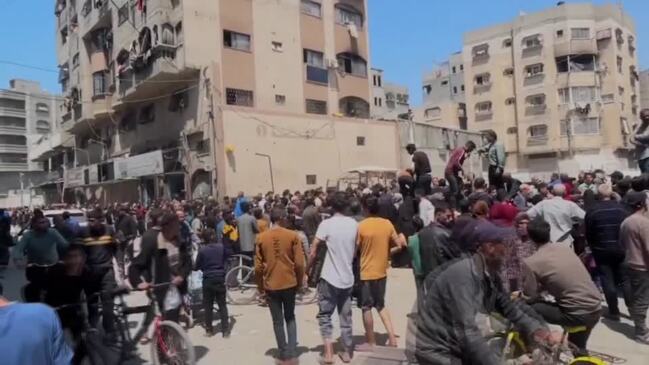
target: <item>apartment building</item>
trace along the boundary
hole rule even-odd
[[[44,177],[42,166],[31,159],[32,153],[32,147],[41,138],[49,133],[56,125],[60,102],[60,97],[43,90],[38,82],[27,80],[15,79],[10,81],[8,89],[0,89],[0,194],[4,194],[8,191],[28,187],[41,183]]]
[[[371,99],[373,103],[371,106],[371,119],[395,120],[401,117],[406,119],[410,109],[408,87],[385,81],[383,75],[384,73],[382,69],[372,68],[370,71],[371,75],[372,89],[372,95]]]
[[[628,140],[631,125],[638,115],[639,99],[635,27],[631,18],[617,5],[562,4],[544,11],[518,16],[510,23],[476,30],[465,34],[463,51],[468,127],[472,130],[495,130],[506,147],[510,169],[521,172],[573,171],[598,168],[626,170],[633,167]]]
[[[423,101],[422,106],[416,108],[414,112],[415,120],[440,126],[450,127],[463,130],[467,130],[467,123],[465,97],[464,66],[463,56],[461,52],[457,52],[449,57],[449,60],[438,65],[430,72],[426,73],[422,80],[422,85]]]
[[[61,83],[66,100],[62,120],[63,131],[74,135],[75,166],[66,170],[65,185],[75,191],[75,197],[97,197],[107,201],[144,199],[165,196],[197,196],[234,194],[241,190],[252,193],[283,188],[303,189],[323,185],[349,168],[378,161],[396,168],[398,143],[386,151],[384,140],[394,140],[395,125],[379,121],[367,127],[371,101],[367,7],[365,0],[289,0],[271,1],[235,0],[148,0],[142,1],[58,0],[56,4],[58,57]]]
[[[641,109],[645,109],[649,108],[649,70],[645,70],[640,72],[639,79],[639,83],[640,107]]]

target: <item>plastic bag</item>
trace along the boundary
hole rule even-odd
[[[170,284],[165,296],[163,307],[165,311],[169,311],[178,308],[182,303],[182,299],[180,293],[178,289],[174,284]]]
[[[189,291],[202,290],[202,283],[203,275],[202,271],[192,271],[190,277],[189,276],[188,287]]]

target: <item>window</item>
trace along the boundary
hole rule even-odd
[[[463,83],[461,86],[461,91],[464,92],[465,91],[465,87]]]
[[[283,50],[283,46],[282,42],[274,41],[271,42],[272,46],[272,50],[276,52],[282,52]]]
[[[625,89],[622,87],[618,87],[618,93],[621,97],[622,95],[623,97]]]
[[[365,60],[361,57],[357,55],[349,53],[342,53],[337,56],[338,63],[341,70],[348,74],[363,77],[367,77],[367,65]]]
[[[441,108],[439,107],[432,107],[434,108],[429,108],[425,110],[424,114],[425,118],[439,118],[441,114]]]
[[[382,86],[382,77],[379,75],[377,75],[377,86],[380,87]]]
[[[560,103],[563,104],[567,104],[572,102],[579,103],[591,103],[597,101],[597,91],[596,87],[572,87],[571,89],[567,88],[562,88],[558,90]]]
[[[590,39],[590,29],[588,28],[573,28],[572,27],[571,32],[572,39]]]
[[[175,27],[176,40],[179,45],[183,43],[184,39],[183,35],[182,22],[178,22]]]
[[[187,90],[182,90],[184,91],[179,91],[175,93],[170,97],[169,110],[169,111],[176,112],[180,111],[181,113],[187,106]]]
[[[524,38],[522,42],[523,42],[523,49],[530,49],[537,48],[542,46],[542,39],[540,34],[534,34],[536,35],[529,36]]]
[[[378,97],[374,97],[374,104],[375,106],[379,106],[379,99]]]
[[[506,76],[512,76],[514,72],[514,69],[510,67],[511,68],[507,68],[503,71],[503,75]]]
[[[506,105],[513,105],[515,103],[515,99],[514,97],[510,97],[506,99],[505,102]]]
[[[68,30],[66,25],[64,28],[62,28],[60,32],[61,40],[62,45],[66,44],[68,36]]]
[[[93,96],[98,97],[106,95],[108,86],[108,71],[103,70],[105,71],[101,71],[93,73]]]
[[[423,89],[425,94],[428,95],[432,92],[432,86],[430,85],[424,85]]]
[[[171,45],[171,46],[175,45],[174,34],[174,28],[171,24],[167,23],[161,25],[161,44],[167,45]]]
[[[557,72],[561,73],[568,72],[595,71],[595,56],[591,54],[586,54],[584,55],[574,55],[558,57],[555,59],[556,61]]]
[[[306,113],[313,114],[327,115],[327,102],[325,101],[309,99],[306,99]]]
[[[276,94],[275,97],[275,103],[278,105],[285,105],[286,100],[286,96],[284,95]]]
[[[485,58],[489,56],[488,50],[490,45],[486,44],[481,44],[481,45],[474,46],[472,51],[473,57],[474,58],[476,59]]]
[[[306,80],[322,84],[328,84],[328,71],[325,67],[324,62],[324,56],[322,52],[315,51],[304,49],[303,54],[304,63],[306,63]]]
[[[541,106],[545,106],[545,98],[546,100],[545,94],[534,94],[536,95],[531,95],[526,98],[526,103],[530,106],[535,106],[533,107]]]
[[[239,50],[250,51],[251,48],[250,35],[235,32],[227,30],[223,30],[224,40],[224,45],[225,47]]]
[[[557,30],[556,33],[556,37],[558,38],[562,38],[564,36],[564,32],[561,28],[560,30]]]
[[[50,124],[46,121],[42,120],[38,120],[36,124],[36,130],[38,134],[47,134],[51,131]]]
[[[528,128],[528,132],[530,140],[531,139],[545,139],[547,138],[548,126],[546,125],[533,125]]]
[[[508,38],[503,41],[503,48],[508,48],[512,46],[512,39],[510,38]]]
[[[560,88],[562,89],[558,89],[559,99],[560,103],[562,104],[566,104],[570,103],[570,93],[569,88]]]
[[[316,17],[321,17],[321,4],[314,1],[305,0],[301,0],[301,12],[304,14],[310,15]]]
[[[127,112],[122,118],[119,125],[119,129],[124,132],[127,132],[132,131],[136,129],[136,122],[135,113],[131,112]]]
[[[485,101],[487,102],[483,102],[477,103],[475,107],[477,115],[478,114],[486,114],[491,113],[492,107],[492,103],[489,101]]]
[[[126,22],[129,21],[129,13],[130,15],[128,3],[127,3],[118,9],[118,25],[121,25]]]
[[[482,86],[491,84],[490,83],[490,74],[488,73],[483,73],[485,74],[480,74],[475,76],[475,85]]]
[[[611,103],[615,101],[614,94],[610,93],[611,94],[603,94],[601,97],[602,103]]]
[[[453,86],[453,93],[456,94],[457,94],[458,91],[457,86]]]
[[[456,68],[454,65],[452,68],[452,73],[455,74],[456,72]]]
[[[313,174],[309,175],[306,175],[306,184],[309,185],[316,185],[317,183],[317,176]]]
[[[506,131],[507,134],[515,134],[519,131],[517,131],[517,127],[509,127]]]
[[[37,103],[35,107],[37,112],[44,113],[49,113],[49,107],[47,104],[43,103]]]
[[[79,53],[77,53],[73,55],[72,62],[72,68],[75,69],[79,66]]]
[[[365,137],[363,136],[357,136],[356,141],[357,146],[365,146]]]
[[[155,119],[155,111],[154,104],[149,104],[149,105],[142,107],[140,111],[138,122],[141,124],[145,124],[153,122]]]
[[[460,71],[463,71],[464,69],[463,64],[461,64],[460,67]]]
[[[337,5],[335,9],[336,23],[343,25],[354,24],[357,28],[361,28],[363,24],[363,18],[360,12],[350,7],[345,6]]]
[[[228,105],[232,105],[252,107],[253,105],[253,92],[249,90],[245,90],[229,88],[226,88],[226,102]]]
[[[448,85],[448,80],[443,80],[442,82],[441,80],[441,85],[444,86]]]
[[[535,64],[527,66],[526,65],[525,72],[527,78],[528,78],[543,74],[544,69],[544,65],[540,63],[539,64]]]
[[[373,85],[376,86],[377,86],[377,75],[373,75]]]
[[[561,121],[561,125],[560,132],[562,136],[567,136],[569,130],[572,135],[595,135],[600,133],[601,126],[600,119],[596,117],[593,118],[576,118],[571,121],[565,120]]]
[[[616,63],[617,65],[617,69],[618,73],[622,73],[623,67],[623,61],[622,57],[618,56],[617,59]]]
[[[369,118],[369,104],[364,100],[360,98],[356,97],[345,97],[339,100],[339,109],[342,114],[347,117],[360,118]]]

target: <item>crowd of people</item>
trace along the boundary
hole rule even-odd
[[[169,297],[182,297],[189,291],[193,272],[201,272],[205,336],[216,334],[212,322],[214,304],[218,304],[222,336],[228,338],[231,330],[226,300],[228,262],[233,253],[249,256],[253,262],[260,302],[269,308],[278,349],[277,361],[282,364],[297,364],[298,327],[294,312],[297,293],[305,286],[317,287],[319,312],[317,318],[324,347],[321,363],[350,362],[355,351],[372,351],[376,345],[373,310],[377,313],[388,336],[387,346],[398,346],[392,318],[385,299],[389,266],[412,268],[417,297],[408,334],[412,339],[408,355],[420,364],[500,364],[500,354],[486,343],[484,318],[495,312],[510,321],[531,342],[557,342],[547,323],[584,329],[568,334],[576,355],[587,353],[587,340],[602,316],[619,322],[618,292],[622,292],[640,343],[649,344],[646,315],[649,304],[649,214],[647,210],[649,175],[627,177],[617,171],[607,176],[602,170],[579,173],[577,177],[554,173],[548,181],[521,182],[505,171],[504,152],[494,133],[486,137],[489,144],[479,149],[472,141],[451,152],[444,178],[433,177],[427,155],[410,144],[407,149],[413,156],[413,169],[403,170],[390,185],[358,186],[341,191],[313,190],[263,194],[214,200],[156,202],[147,207],[137,204],[118,204],[108,207],[89,207],[86,212],[87,225],[81,225],[66,213],[49,220],[40,209],[0,213],[0,265],[8,265],[10,253],[16,263],[26,265],[25,300],[56,307],[88,298],[87,311],[92,327],[102,327],[108,337],[115,335],[112,297],[100,294],[124,284],[144,290],[152,288],[165,319],[180,322],[186,309],[182,302],[170,303]],[[474,150],[484,154],[489,162],[488,179],[463,176],[463,163]],[[365,342],[353,344],[352,329],[353,302],[361,309]],[[58,312],[63,327],[80,336],[77,312]],[[337,312],[343,351],[335,355],[332,316]],[[58,356],[73,359],[61,340],[54,341]],[[16,336],[0,345],[4,354],[13,353],[7,347],[20,341]],[[35,329],[56,325],[50,320]],[[25,318],[13,325],[25,327]],[[0,329],[12,323],[0,321]],[[601,306],[604,293],[607,310]],[[11,307],[4,300],[0,306]]]

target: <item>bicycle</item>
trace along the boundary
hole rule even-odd
[[[169,282],[153,285],[147,290],[149,301],[148,305],[129,307],[126,303],[124,296],[130,293],[131,289],[124,287],[112,291],[108,294],[117,300],[114,306],[114,316],[119,340],[117,345],[121,345],[117,365],[132,357],[137,347],[137,339],[132,338],[129,329],[128,316],[141,313],[147,313],[153,309],[153,335],[150,344],[151,359],[153,364],[194,365],[196,361],[195,350],[187,334],[179,324],[171,321],[164,320],[159,310],[155,294],[153,289],[169,286]],[[97,358],[95,351],[101,351],[101,348],[97,349],[95,345],[91,347],[87,345],[90,332],[85,324],[81,345],[93,364],[99,364],[91,359]],[[69,307],[82,305],[82,303],[59,306],[55,309],[59,310]],[[107,293],[98,293],[92,295],[103,295]],[[105,356],[100,356],[105,361]],[[101,364],[106,363],[102,360]],[[87,297],[84,302],[88,301]]]
[[[255,278],[254,266],[250,257],[243,255],[234,255],[230,258],[231,262],[230,268],[227,272],[225,279],[227,291],[227,297],[230,304],[239,304],[243,305],[250,304],[258,300],[257,286]],[[298,291],[296,295],[296,305],[307,305],[317,302],[317,290],[314,288],[308,288],[306,285]]]
[[[523,340],[521,335],[510,326],[509,330],[497,332],[488,337],[487,342],[492,349],[499,350],[502,359],[506,361],[516,359],[526,354],[531,354],[533,357],[534,364],[541,365],[565,364],[566,365],[598,365],[621,364],[626,362],[626,360],[613,356],[593,351],[589,351],[589,355],[579,356],[575,356],[577,348],[575,345],[567,341],[568,334],[582,332],[587,330],[586,326],[571,326],[563,327],[563,331],[560,343],[554,346],[544,345],[539,346],[535,351],[530,351]]]

